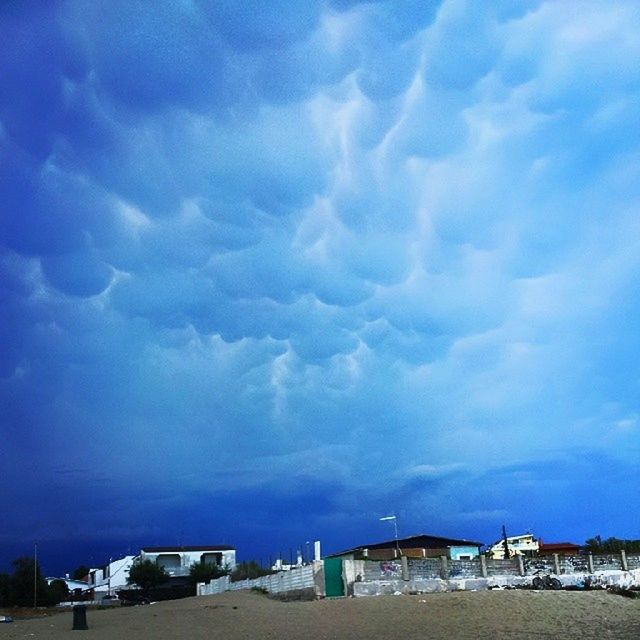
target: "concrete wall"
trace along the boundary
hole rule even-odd
[[[450,559],[454,560],[469,559],[473,559],[479,556],[479,547],[475,546],[452,546],[449,550],[449,555]]]
[[[250,580],[244,580],[236,582],[231,582],[228,575],[208,583],[199,583],[197,589],[197,595],[213,595],[227,591],[244,590],[255,588],[264,589],[271,594],[280,594],[308,592],[311,597],[324,596],[324,581],[323,562],[319,561],[305,566]]]
[[[618,586],[625,588],[640,586],[640,556],[615,555],[589,556],[545,557],[526,559],[522,557],[506,560],[480,559],[469,561],[454,561],[447,558],[435,559],[410,559],[391,561],[361,561],[359,572],[361,578],[353,584],[352,593],[356,596],[407,593],[421,593],[458,590],[474,590],[530,586],[535,575],[548,574],[556,576],[564,587],[597,587]]]
[[[89,580],[87,588],[93,588],[98,592],[102,592],[106,593],[109,589],[112,591],[129,585],[127,581],[129,575],[129,571],[136,557],[131,555],[111,561],[106,567],[98,569],[91,569],[89,575]]]
[[[482,590],[498,588],[509,588],[530,586],[532,577],[512,576],[495,576],[491,578],[455,579],[444,580],[440,579],[416,580],[394,580],[354,583],[353,595],[357,597],[378,595],[411,594],[466,590]],[[640,587],[640,568],[625,572],[613,570],[609,570],[592,574],[578,574],[562,575],[558,577],[564,587],[576,587],[605,588],[611,586],[616,586],[624,588]]]
[[[640,556],[575,556],[527,559],[520,557],[508,560],[496,560],[481,558],[468,561],[457,561],[446,558],[402,558],[378,561],[343,559],[343,573],[346,594],[355,596],[464,590],[476,590],[530,586],[535,575],[556,575],[564,587],[640,586]],[[310,565],[253,580],[231,582],[228,576],[198,586],[198,595],[210,595],[230,590],[261,588],[273,594],[305,593],[317,597],[324,596],[324,573],[322,560]],[[588,571],[582,570],[586,564]]]

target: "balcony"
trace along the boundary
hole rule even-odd
[[[190,566],[182,566],[180,567],[164,567],[166,574],[171,577],[177,577],[188,576],[190,573]]]

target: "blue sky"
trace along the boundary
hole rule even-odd
[[[380,516],[396,512],[401,535],[420,532],[493,541],[504,522],[513,535],[528,530],[548,540],[582,541],[595,534],[639,537],[640,381],[640,15],[636,1],[419,0],[297,2],[73,0],[57,2],[3,2],[0,8],[0,329],[1,501],[0,566],[38,542],[50,572],[152,544],[235,543],[242,557],[269,557],[319,537],[328,551],[392,535]]]

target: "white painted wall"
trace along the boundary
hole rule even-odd
[[[539,541],[531,534],[523,534],[521,535],[507,537],[507,542],[511,556],[531,554],[537,554],[539,550]],[[504,559],[504,542],[501,540],[495,543],[490,547],[489,552],[493,559]]]
[[[236,553],[234,549],[219,550],[202,548],[195,551],[186,551],[182,550],[162,552],[153,552],[142,550],[140,556],[142,560],[149,560],[163,566],[169,575],[188,575],[190,567],[201,562],[202,556],[210,554],[214,557],[220,556],[220,567],[233,571],[236,565]]]
[[[89,575],[88,588],[93,588],[97,593],[106,593],[110,590],[112,591],[129,586],[127,581],[131,566],[136,558],[136,556],[128,555],[110,562],[103,568],[91,569]]]

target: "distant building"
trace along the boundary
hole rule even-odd
[[[88,587],[88,583],[86,581],[71,579],[68,573],[64,577],[60,578],[54,577],[47,577],[46,580],[47,584],[51,585],[50,584],[55,581],[63,581],[66,585],[69,590],[70,597],[76,597],[80,598],[86,591]]]
[[[328,557],[342,557],[346,559],[359,559],[364,558],[385,560],[403,555],[411,557],[432,557],[445,556],[453,560],[470,560],[479,556],[483,543],[460,539],[455,539],[421,534],[399,539],[361,545],[338,553],[332,554]]]
[[[99,568],[93,568],[89,571],[87,588],[97,598],[112,594],[123,588],[128,588],[128,583],[129,571],[137,556],[128,555],[121,558],[114,560]]]
[[[178,546],[156,547],[145,547],[141,549],[140,557],[142,561],[149,560],[164,568],[167,574],[171,577],[188,576],[192,565],[202,563],[215,565],[223,569],[232,570],[236,567],[236,552],[234,548],[226,545],[209,545],[207,546]]]
[[[539,555],[551,555],[555,554],[566,555],[577,555],[581,550],[581,546],[569,542],[545,543],[540,539]]]
[[[507,543],[510,556],[533,556],[538,554],[539,546],[539,542],[531,533],[507,537]],[[504,540],[499,540],[490,546],[487,553],[492,559],[504,559],[505,555]]]

